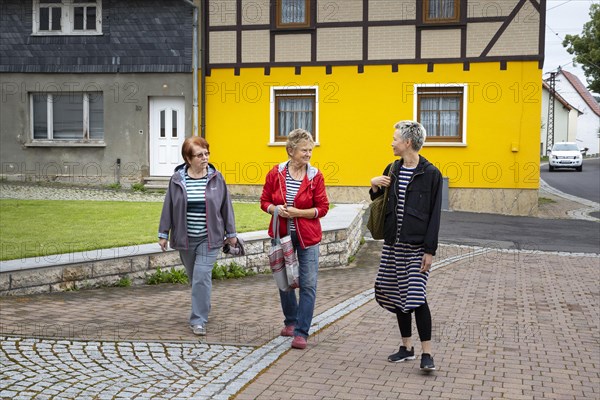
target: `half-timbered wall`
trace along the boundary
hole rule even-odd
[[[315,0],[310,2],[311,27],[292,30],[275,28],[273,17],[276,1],[260,0],[208,0],[206,20],[208,28],[208,68],[292,65],[331,65],[405,63],[424,63],[471,62],[524,60],[541,62],[543,58],[543,22],[539,10],[546,6],[543,0],[502,0],[462,1],[460,5],[460,21],[448,24],[423,24],[423,2],[414,0]]]

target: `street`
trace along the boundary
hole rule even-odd
[[[568,194],[596,202],[600,204],[600,158],[595,158],[591,159],[584,159],[582,172],[578,172],[573,169],[560,169],[550,173],[546,164],[541,167],[541,179],[554,188]]]

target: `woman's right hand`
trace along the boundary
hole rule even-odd
[[[166,252],[168,247],[168,243],[167,239],[161,238],[160,238],[158,243],[161,248],[163,252]]]
[[[371,184],[373,191],[374,192],[378,192],[380,187],[387,187],[389,186],[391,182],[391,178],[390,177],[385,175],[380,175],[382,176],[377,176],[371,179]]]

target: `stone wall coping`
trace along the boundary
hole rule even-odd
[[[0,261],[0,273],[12,272],[15,271],[59,266],[92,262],[129,257],[148,255],[161,253],[160,249],[157,243],[151,243],[131,246],[94,250],[90,251],[48,255],[4,261]],[[366,205],[364,204],[336,204],[321,221],[323,232],[340,230],[349,228],[356,217]],[[240,233],[239,236],[246,241],[268,240],[268,230],[259,231]],[[169,248],[168,252],[175,251]]]

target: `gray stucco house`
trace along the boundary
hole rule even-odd
[[[0,156],[2,178],[15,180],[72,182],[97,185],[118,182],[126,185],[153,175],[169,176],[174,166],[181,161],[180,146],[184,138],[192,133],[192,115],[193,77],[192,72],[193,6],[181,0],[0,0]]]

